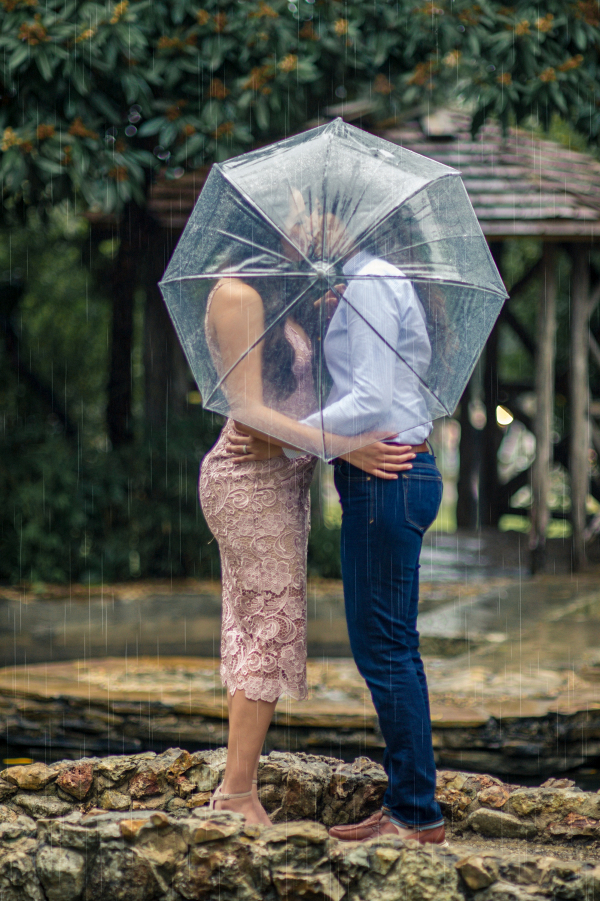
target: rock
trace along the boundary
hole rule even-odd
[[[509,799],[510,795],[508,788],[504,785],[494,785],[483,789],[477,795],[477,799],[481,805],[488,807],[497,809],[503,807]]]
[[[196,791],[196,786],[184,775],[179,775],[173,782],[173,786],[176,793],[180,798],[186,798]]]
[[[151,755],[125,756],[111,756],[103,759],[96,765],[96,773],[98,777],[100,789],[114,786],[121,782],[127,777],[133,774],[137,769],[139,761],[138,757],[142,757],[146,760],[150,757],[157,756],[153,754]]]
[[[489,867],[481,856],[474,855],[460,860],[454,865],[468,888],[474,891],[484,888],[490,885],[498,879],[498,872],[497,867]]]
[[[189,808],[203,807],[203,806],[207,805],[213,792],[207,791],[205,792],[197,792],[194,794],[187,800],[186,805]]]
[[[480,835],[497,838],[528,838],[538,834],[535,824],[523,821],[517,817],[502,811],[480,808],[472,813],[467,820],[467,826]]]
[[[574,787],[576,785],[575,781],[567,778],[550,778],[541,784],[540,788],[567,789]]]
[[[193,766],[196,761],[196,756],[191,754],[184,749],[179,756],[167,767],[166,773],[166,777],[169,782],[173,784],[181,777]]]
[[[147,828],[139,831],[135,839],[136,847],[140,849],[146,859],[150,860],[155,867],[166,873],[172,873],[187,853],[188,845],[180,833],[168,825],[166,828]]]
[[[133,798],[140,799],[162,794],[161,788],[158,783],[158,779],[156,773],[148,770],[137,774],[131,780],[128,787],[129,795]]]
[[[66,793],[74,797],[80,801],[84,799],[88,793],[93,783],[93,766],[91,763],[73,767],[62,772],[57,779],[57,785]]]
[[[131,801],[128,795],[115,791],[107,789],[103,793],[100,799],[99,804],[101,809],[106,810],[124,811],[130,809],[131,805]]]
[[[525,888],[500,881],[493,884],[486,889],[478,893],[476,897],[478,901],[543,901],[549,901],[548,896],[536,893],[532,894]]]
[[[9,798],[13,795],[18,791],[17,785],[6,780],[0,778],[0,801],[3,801]]]
[[[380,807],[387,785],[387,778],[382,767],[365,758],[358,758],[351,764],[339,764],[333,772],[324,799],[323,821],[327,826],[344,823],[358,822],[372,814]]]
[[[12,849],[4,849],[0,859],[0,898],[4,901],[47,901],[35,869],[35,841],[25,842]]]
[[[36,794],[30,795],[21,792],[13,797],[12,803],[19,806],[31,816],[35,818],[64,816],[73,808],[69,802],[63,801],[56,797],[40,795]]]
[[[39,849],[36,860],[36,870],[47,897],[48,901],[75,901],[79,899],[84,886],[86,860],[83,855],[69,848],[53,847],[45,845]]]
[[[558,822],[549,824],[546,828],[547,833],[554,836],[566,837],[585,836],[600,838],[600,821],[592,818],[570,813],[565,818]]]
[[[45,765],[41,763],[35,763],[28,765],[19,765],[11,767],[0,772],[0,778],[15,785],[20,789],[37,791],[43,789],[47,784],[56,779],[58,774],[56,769]]]
[[[321,901],[341,901],[345,894],[345,889],[331,872],[316,873],[309,870],[303,872],[289,867],[275,870],[271,876],[279,897],[296,899],[311,898],[317,898]]]
[[[94,861],[94,865],[88,868],[86,883],[82,901],[167,901],[168,886],[149,861],[136,849],[124,848],[112,841],[101,844]]]
[[[188,844],[195,845],[224,839],[237,834],[240,832],[243,824],[243,817],[238,822],[222,821],[215,819],[199,823],[187,824],[184,828],[184,836]]]
[[[389,901],[400,899],[404,901],[464,901],[464,896],[459,883],[459,877],[453,861],[438,853],[432,853],[415,842],[413,847],[403,846],[394,848],[396,840],[388,838],[369,843],[369,868],[358,872],[353,882],[350,898]],[[382,848],[389,848],[390,846],[400,852],[391,866],[382,867],[376,863]],[[344,883],[344,875],[341,871],[337,877]],[[391,859],[387,856],[386,863]]]

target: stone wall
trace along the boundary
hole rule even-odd
[[[0,898],[4,901],[177,901],[184,899],[258,900],[311,898],[315,901],[446,901],[518,901],[562,898],[574,901],[600,901],[600,794],[576,790],[570,780],[552,780],[536,790],[508,785],[493,777],[451,772],[439,772],[438,796],[449,825],[450,849],[426,848],[390,837],[365,844],[345,844],[329,839],[325,826],[360,819],[379,807],[386,783],[382,768],[363,757],[348,765],[332,758],[272,752],[261,760],[258,791],[275,824],[267,828],[244,826],[241,816],[209,812],[205,806],[225,767],[225,750],[190,753],[173,748],[161,755],[144,754],[12,767],[0,773]],[[566,848],[589,849],[582,861],[564,860]],[[564,859],[547,856],[552,851]]]

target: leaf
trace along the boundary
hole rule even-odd
[[[151,136],[157,134],[163,126],[166,120],[164,116],[158,116],[144,122],[138,129],[138,135],[141,137]]]
[[[23,44],[14,51],[9,60],[8,67],[10,71],[18,67],[23,62],[28,59],[30,54],[29,47],[25,44]]]
[[[44,48],[40,48],[36,54],[35,57],[36,64],[44,80],[48,82],[52,80],[53,76],[53,68],[50,64],[48,57]]]

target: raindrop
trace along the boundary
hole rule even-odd
[[[116,140],[116,139],[113,135],[107,134],[105,136],[105,142],[108,144],[113,144]]]
[[[496,68],[494,65],[490,65],[487,67],[487,71],[492,72],[494,72]]]
[[[117,128],[113,126],[113,127],[108,128],[106,131],[106,135],[109,136],[116,137],[116,136],[118,132]]]
[[[142,117],[141,116],[139,112],[135,111],[130,111],[129,115],[128,116],[128,121],[133,124],[139,122]]]
[[[347,91],[345,87],[343,85],[336,87],[335,94],[336,96],[341,99],[345,99],[347,95]]]
[[[128,125],[125,130],[125,134],[129,137],[130,137],[134,136],[137,132],[137,128],[133,125]]]
[[[169,159],[171,155],[170,152],[160,145],[157,145],[153,151],[154,155],[159,159],[164,161]]]
[[[288,6],[288,10],[292,13],[297,13],[298,9],[295,3],[289,3]]]
[[[172,178],[176,179],[180,178],[184,175],[185,171],[183,167],[177,167],[169,171]]]
[[[310,4],[314,4],[315,2],[315,0],[305,0],[306,3]]]
[[[461,25],[459,25],[458,28],[459,32],[465,32],[465,26]]]

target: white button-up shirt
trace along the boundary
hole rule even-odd
[[[343,272],[351,278],[333,316],[324,341],[325,358],[333,383],[326,406],[303,421],[307,424],[338,435],[353,436],[366,432],[376,432],[386,436],[399,435],[397,442],[419,446],[429,435],[432,428],[420,378],[425,376],[431,360],[431,347],[427,333],[423,307],[411,283],[399,269],[379,258],[360,251],[345,266]]]

